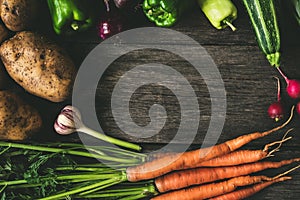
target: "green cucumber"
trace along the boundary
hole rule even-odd
[[[292,0],[288,1],[290,9],[296,21],[297,21],[298,25],[300,25],[300,0]]]
[[[243,0],[244,4],[246,8],[256,35],[256,39],[260,48],[266,56],[271,66],[280,67],[280,33],[277,18],[276,12],[273,0]]]

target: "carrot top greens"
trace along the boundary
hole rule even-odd
[[[104,146],[86,146],[79,144],[56,144],[38,145],[24,144],[5,142],[0,142],[0,154],[1,158],[0,163],[0,189],[1,199],[59,199],[69,196],[82,198],[101,189],[107,188],[119,183],[126,181],[126,175],[124,171],[126,167],[138,164],[144,161],[146,155],[116,148]],[[119,197],[128,193],[118,192]],[[97,161],[96,158],[106,162],[106,164]],[[104,196],[110,193],[102,192],[101,195]],[[136,190],[140,189],[137,185]],[[141,187],[145,187],[143,184]]]

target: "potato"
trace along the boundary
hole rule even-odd
[[[30,137],[34,133],[40,129],[42,125],[42,121],[40,116],[38,112],[32,107],[26,104],[15,94],[9,91],[0,91],[0,140],[24,140]]]
[[[1,43],[7,39],[9,35],[9,31],[7,29],[1,22],[0,24],[0,43]]]
[[[60,102],[65,100],[70,95],[75,77],[76,73],[76,69],[71,59],[60,47],[42,36],[32,32],[24,31],[18,33],[13,37],[3,43],[0,47],[0,56],[9,75],[21,86],[30,93],[53,102]]]
[[[39,5],[38,5],[40,0],[1,0],[0,14],[1,18],[4,23],[6,27],[12,31],[19,31],[26,30],[31,27],[35,24],[35,19],[37,18],[38,14]]]
[[[0,63],[0,90],[5,88],[7,84],[8,80],[7,74],[5,69],[2,63]]]

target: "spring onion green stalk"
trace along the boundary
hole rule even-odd
[[[154,186],[150,184],[152,182],[146,182],[142,184],[132,183],[122,184],[122,190],[117,191],[112,187],[127,181],[126,168],[144,162],[147,157],[147,155],[118,148],[102,146],[85,146],[81,144],[74,144],[70,143],[62,144],[55,143],[51,144],[39,144],[37,145],[6,142],[1,141],[0,146],[0,199],[31,199],[52,200],[70,198],[79,199],[92,198],[108,197],[113,194],[117,197],[127,199],[133,199],[139,196],[145,196],[150,194],[154,194],[155,190]],[[97,162],[96,158],[108,161],[108,163]],[[129,191],[124,190],[128,185]]]
[[[72,106],[66,106],[66,107],[62,109],[56,120],[54,126],[54,130],[55,128],[56,132],[62,135],[67,135],[76,132],[76,131],[88,134],[89,135],[96,138],[116,145],[130,149],[139,151],[141,150],[141,146],[128,142],[108,136],[104,134],[98,132],[84,125],[81,119],[81,115],[78,109]]]

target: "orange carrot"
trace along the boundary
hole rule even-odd
[[[233,166],[243,164],[250,163],[262,160],[262,159],[273,156],[273,153],[279,150],[283,143],[293,138],[291,137],[286,138],[286,135],[291,131],[289,130],[280,141],[278,141],[265,145],[265,147],[261,150],[239,150],[229,153],[225,155],[214,158],[210,160],[204,161],[197,164],[194,168],[201,167],[214,167],[229,166]],[[147,157],[147,161],[152,161],[166,156],[170,156],[175,154],[175,152],[168,152],[164,153],[161,153],[151,154]],[[269,148],[276,144],[280,144],[276,148],[269,152]]]
[[[273,156],[273,153],[279,150],[282,144],[286,141],[291,139],[293,137],[290,137],[286,138],[286,136],[289,132],[288,130],[285,135],[281,141],[277,141],[266,145],[265,146],[263,150],[241,150],[235,151],[225,155],[218,157],[212,159],[207,161],[201,162],[194,167],[214,167],[229,166],[233,166],[243,164],[256,162],[261,160],[265,158]],[[276,148],[269,152],[269,148],[276,144],[280,144]]]
[[[222,195],[215,197],[209,199],[211,200],[241,200],[245,198],[249,197],[255,194],[269,186],[275,183],[285,181],[291,179],[287,177],[280,177],[282,178],[275,179],[273,180],[260,183],[254,185],[243,189],[238,190]]]
[[[214,167],[229,166],[233,166],[242,164],[251,163],[262,160],[263,159],[267,157],[268,153],[268,152],[261,150],[240,150],[227,154],[223,156],[217,157],[210,160],[199,163],[196,167]]]
[[[228,166],[232,166],[249,163],[259,161],[270,156],[268,152],[263,150],[238,150],[233,152],[205,161],[201,162],[200,162],[193,167],[193,168],[202,167],[217,167]],[[150,154],[147,158],[148,162],[152,161],[156,159],[162,159],[160,158],[171,156],[175,154],[177,154],[173,152],[169,152],[171,153],[154,154]]]
[[[266,182],[255,184],[254,186],[238,190],[217,196],[213,198],[210,198],[210,200],[238,200],[246,198],[253,195],[258,192],[267,187],[275,183],[280,182],[291,179],[291,177],[282,177],[289,173],[299,168],[300,168],[300,165],[297,166],[287,171],[272,178],[273,179]]]
[[[164,192],[172,190],[184,188],[193,185],[197,185],[205,183],[212,182],[218,180],[246,175],[257,172],[267,169],[274,168],[278,168],[282,166],[290,164],[294,162],[299,162],[300,158],[294,158],[296,159],[285,160],[278,162],[259,162],[241,165],[225,167],[203,168],[198,168],[179,171],[173,172],[157,178],[155,179],[155,183],[156,187],[159,192]]]
[[[191,151],[185,152],[181,154],[179,153],[172,155],[156,159],[150,162],[147,162],[137,166],[127,168],[127,179],[132,182],[150,179],[158,177],[175,170],[179,170],[183,169],[194,168],[198,163],[212,159],[216,157],[224,155],[234,151],[254,140],[268,135],[284,127],[291,121],[293,114],[293,107],[292,112],[290,117],[286,122],[279,126],[267,131],[263,132],[256,132],[241,136],[236,138],[214,146],[212,147],[204,148]]]
[[[270,181],[274,179],[264,176],[239,176],[241,177],[236,177],[222,182],[214,183],[207,184],[179,190],[167,193],[161,194],[151,199],[154,200],[200,200],[209,198],[221,195],[221,194],[228,193],[234,191],[237,187],[250,185],[252,184],[259,183],[263,181]]]

